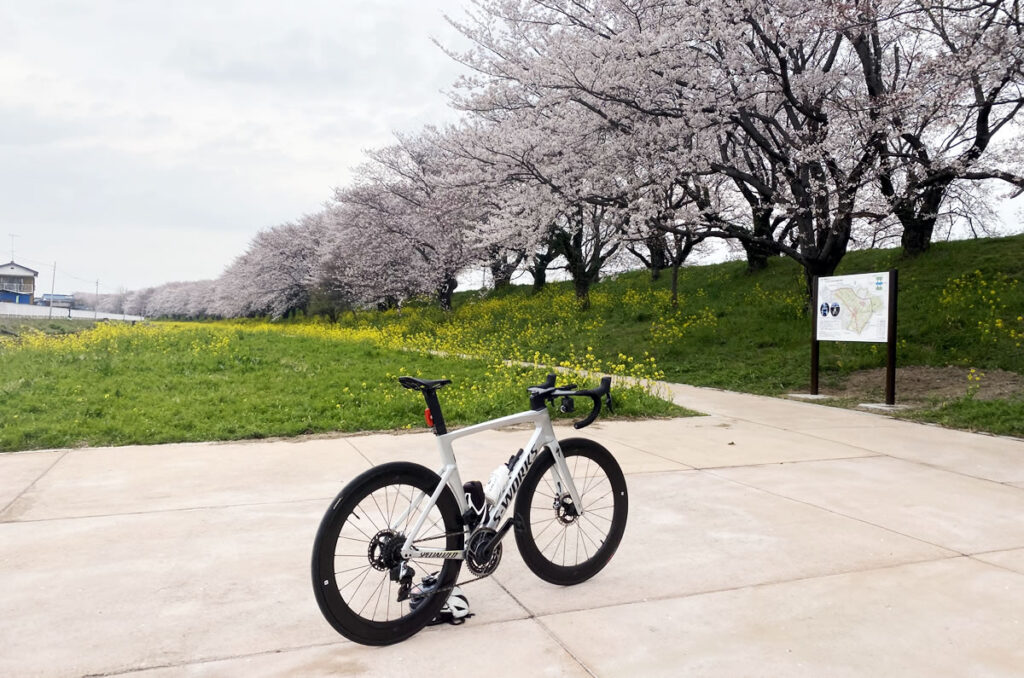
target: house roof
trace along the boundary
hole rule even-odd
[[[24,275],[29,274],[33,276],[38,276],[38,272],[36,271],[16,263],[13,260],[5,264],[0,265],[0,275]]]

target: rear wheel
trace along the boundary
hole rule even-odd
[[[437,474],[422,466],[403,461],[375,467],[355,478],[338,495],[324,516],[314,542],[312,561],[312,578],[317,601],[325,618],[340,633],[351,640],[368,645],[388,645],[410,637],[431,621],[441,608],[457,579],[461,564],[459,559],[402,559],[401,550],[407,535],[425,511],[426,517],[415,544],[422,547],[461,551],[463,547],[463,533],[456,500],[446,487],[435,505],[426,510],[429,497],[441,482]],[[438,572],[437,587],[410,607],[409,582],[415,587],[423,576]],[[403,583],[394,577],[403,563],[413,571],[407,579],[404,595],[399,593]]]
[[[516,500],[517,529],[516,542],[525,563],[539,577],[554,584],[571,585],[585,581],[603,569],[617,549],[623,535],[628,511],[628,498],[625,480],[618,464],[609,451],[600,445],[587,439],[575,438],[559,442],[573,483],[583,504],[582,512],[577,511],[567,490],[558,477],[553,454],[548,450],[539,457],[525,478]]]

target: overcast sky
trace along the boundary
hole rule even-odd
[[[390,143],[393,131],[409,131],[455,119],[442,91],[456,79],[460,69],[431,42],[432,37],[448,45],[460,44],[442,14],[462,15],[459,0],[185,0],[174,3],[145,0],[0,0],[0,263],[9,261],[13,233],[14,260],[38,271],[40,292],[49,292],[54,261],[57,292],[92,291],[97,278],[102,292],[217,277],[258,231],[318,209],[336,186],[345,185],[366,149]]]
[[[414,131],[426,124],[455,120],[442,91],[453,83],[461,69],[430,41],[456,47],[463,44],[442,13],[462,16],[462,0],[126,0],[0,0],[0,264],[9,260],[13,242],[14,260],[39,271],[39,292],[49,292],[56,262],[56,292],[92,291],[98,278],[101,292],[143,288],[172,281],[216,278],[258,231],[319,209],[334,187],[347,183],[364,150],[391,143],[393,131]],[[1020,213],[1004,204],[1000,209],[1012,232],[1020,232]]]

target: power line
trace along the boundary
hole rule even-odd
[[[96,276],[86,277],[78,276],[67,272],[62,268],[60,274],[62,278],[69,278],[79,282],[91,285],[95,284],[97,280]],[[55,267],[57,264],[32,259],[24,256],[19,256],[21,261],[45,267]],[[103,292],[107,294],[115,294],[120,293],[120,289],[111,289],[104,287]],[[12,253],[13,255],[13,246]]]

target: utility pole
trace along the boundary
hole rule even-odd
[[[12,234],[8,234],[11,239],[11,261],[14,262],[15,244],[15,238],[20,237],[20,235],[16,234]]]
[[[96,284],[94,302],[94,320],[96,320],[98,316],[99,286],[99,279],[97,279]]]
[[[54,262],[53,267],[53,271],[51,283],[51,297],[49,301],[49,312],[48,317],[52,318],[52,312],[54,296],[55,288],[55,280],[56,266],[56,262]]]

